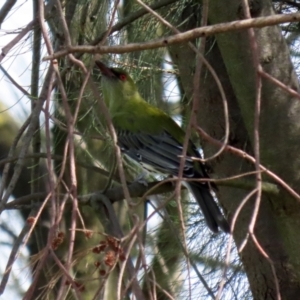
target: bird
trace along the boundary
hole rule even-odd
[[[100,60],[96,60],[95,63],[102,73],[101,84],[103,98],[108,108],[118,139],[117,143],[123,153],[143,165],[146,165],[160,173],[173,176],[177,176],[179,171],[185,136],[185,132],[170,116],[160,109],[150,104],[142,98],[131,76],[123,69],[109,67]],[[212,232],[217,233],[220,229],[226,233],[230,233],[230,227],[227,221],[216,202],[211,192],[211,188],[217,189],[216,185],[212,182],[199,181],[199,179],[209,179],[207,172],[207,167],[200,161],[201,156],[193,142],[189,139],[182,177],[188,179],[185,183],[199,205],[207,225]]]

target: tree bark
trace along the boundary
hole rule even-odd
[[[210,61],[215,68],[225,88],[228,101],[231,127],[230,144],[251,153],[251,145],[253,145],[255,93],[255,70],[247,31],[216,35],[217,44],[208,56]],[[297,185],[299,178],[299,138],[300,102],[272,83],[264,79],[262,87],[260,124],[260,147],[261,163],[279,176],[299,192]],[[263,249],[273,261],[282,299],[296,299],[300,293],[299,263],[297,251],[300,245],[300,241],[298,236],[300,215],[300,203],[295,199],[291,199],[283,189],[277,197],[264,194],[261,200],[259,216],[255,226],[255,235]],[[291,63],[289,50],[278,26],[273,26],[255,30],[259,59],[264,71],[268,73],[288,86],[298,91],[298,82]],[[270,265],[250,239],[241,254],[242,259],[249,281],[254,299],[277,299],[274,277]],[[199,123],[215,138],[222,139],[224,135],[224,118],[222,114],[223,110],[220,97],[216,87],[212,79],[206,79],[207,84],[204,89],[199,116]],[[210,1],[209,14],[209,21],[214,24],[236,20],[241,17],[241,8],[237,1]],[[245,172],[254,169],[245,160],[229,154],[223,154],[215,165],[215,171],[218,176],[225,177]],[[247,192],[233,188],[220,188],[220,199],[231,217]],[[234,233],[234,238],[238,248],[245,239],[249,223],[253,211],[254,197],[251,201],[243,210],[238,219]],[[257,4],[252,11],[253,17],[273,15],[271,2],[266,0]],[[210,144],[205,149],[209,155],[216,151]],[[263,180],[271,181],[267,176],[263,176]]]
[[[208,39],[206,49],[206,57],[216,72],[224,88],[229,108],[230,134],[229,144],[253,155],[253,144],[255,97],[255,72],[248,34],[246,31],[218,34],[215,38]],[[299,178],[299,138],[300,102],[272,83],[263,78],[260,124],[260,147],[261,163],[279,176],[299,192],[297,185]],[[262,194],[259,216],[255,226],[255,235],[263,249],[273,261],[282,299],[296,299],[300,293],[299,263],[297,251],[300,245],[298,234],[300,218],[300,204],[282,189],[278,197]],[[290,58],[289,50],[278,25],[255,30],[259,58],[263,70],[293,89],[299,91],[298,82]],[[208,70],[204,69],[201,78],[201,101],[197,117],[198,125],[219,141],[223,139],[225,132],[224,111],[218,87]],[[277,299],[275,280],[270,264],[261,254],[250,238],[240,255],[249,281],[254,299]],[[242,158],[224,151],[224,153],[211,163],[214,171],[218,178],[224,178],[254,170],[254,166]],[[191,77],[194,72],[193,63],[195,56],[185,44],[178,47],[171,47],[172,58],[178,66],[182,83],[188,98],[192,99]],[[209,24],[234,21],[243,18],[241,3],[237,1],[219,1],[211,0],[209,4]],[[220,187],[218,196],[230,220],[243,199],[250,191],[229,187]],[[241,246],[246,237],[256,197],[252,197],[239,215],[234,232],[234,237],[237,247]],[[264,1],[252,1],[251,12],[253,17],[273,15],[271,1]],[[195,28],[199,18],[199,11],[186,7],[190,9],[189,22],[185,22],[184,30]],[[204,141],[203,145],[206,158],[216,152],[218,148]],[[247,177],[255,187],[255,176]],[[271,181],[269,177],[263,175],[263,180]],[[184,20],[184,14],[179,22]]]

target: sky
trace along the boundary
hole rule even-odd
[[[23,42],[12,49],[4,59],[1,64],[9,74],[16,81],[24,88],[29,91],[30,87],[30,73],[31,55],[30,46],[31,37],[27,37]],[[6,18],[1,27],[0,32],[0,45],[1,49],[16,36],[15,32],[17,32],[32,20],[32,5],[31,1],[17,1],[17,3],[10,14]],[[25,119],[30,107],[30,102],[28,98],[23,96],[21,92],[11,84],[0,69],[0,100],[9,108],[11,113],[15,118],[16,121],[21,121]],[[4,0],[0,0],[0,6],[1,8],[5,1]]]
[[[27,90],[30,90],[30,66],[31,62],[30,39],[28,37],[23,43],[12,49],[0,64],[19,84]],[[0,101],[6,105],[14,119],[17,123],[22,124],[28,114],[30,107],[30,102],[28,98],[23,96],[21,92],[13,86],[0,69]],[[31,1],[17,1],[17,3],[12,11],[3,22],[0,31],[0,45],[1,49],[14,38],[17,32],[29,22],[32,20],[32,5]],[[1,215],[0,224],[5,224],[11,232],[9,234],[1,230],[0,233],[0,273],[4,271],[8,257],[11,250],[11,244],[14,239],[14,235],[18,235],[22,228],[22,219],[17,212],[13,211],[5,212]],[[26,267],[28,255],[27,249],[23,247],[20,257],[13,267],[13,271],[11,275],[6,289],[3,295],[1,295],[1,300],[12,299],[21,299],[17,289],[26,290],[30,283],[30,274],[26,271]],[[6,1],[0,0],[0,9]]]

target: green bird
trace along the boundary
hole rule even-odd
[[[149,166],[153,169],[161,173],[177,176],[179,169],[182,155],[185,133],[181,127],[169,116],[164,112],[146,102],[140,95],[134,82],[128,73],[122,69],[110,68],[100,61],[95,61],[96,64],[99,68],[103,76],[101,82],[103,96],[110,113],[112,121],[118,136],[118,144],[122,152],[143,165]],[[186,181],[187,186],[194,196],[200,207],[209,228],[214,232],[218,232],[219,227],[225,232],[230,232],[230,228],[227,222],[216,203],[210,191],[210,185],[216,189],[215,183],[191,181]],[[183,177],[189,179],[198,179],[209,178],[204,164],[197,160],[193,160],[192,157],[202,158],[196,147],[190,139],[189,143],[183,171]]]

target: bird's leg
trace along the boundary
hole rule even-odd
[[[148,185],[148,183],[146,179],[148,174],[147,173],[147,172],[143,170],[142,173],[139,174],[134,181],[135,182],[137,182],[147,187]]]

